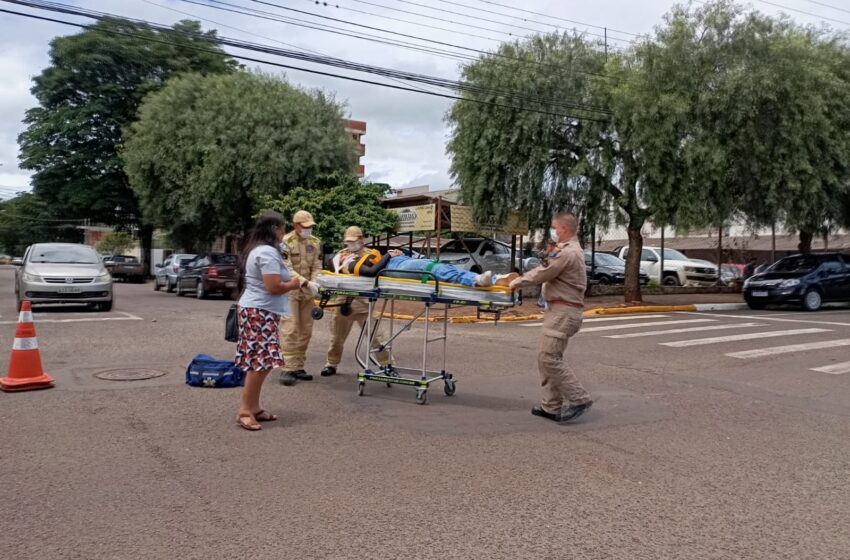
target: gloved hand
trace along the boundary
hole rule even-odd
[[[309,289],[312,296],[315,297],[319,295],[319,291],[320,287],[318,283],[311,281],[310,280],[307,284],[307,288]]]
[[[514,290],[518,288],[521,281],[521,277],[518,277],[510,282],[509,287],[510,289]]]

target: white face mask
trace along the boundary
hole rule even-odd
[[[559,236],[557,230],[554,228],[550,228],[550,238],[552,242],[558,243],[559,241]]]
[[[299,236],[303,239],[308,239],[312,234],[312,229],[310,228],[304,228],[299,232]]]
[[[346,245],[345,243],[347,249],[354,252],[358,251],[363,248],[363,243],[359,241],[355,242],[346,242]]]

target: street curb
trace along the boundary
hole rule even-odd
[[[660,305],[648,305],[624,307],[598,307],[583,311],[583,317],[589,317],[601,315],[612,315],[669,312],[688,312],[745,310],[749,307],[744,303],[717,303],[713,304]],[[456,324],[491,323],[494,319],[486,319],[471,315],[469,316],[461,316],[449,317],[449,323]],[[543,318],[543,313],[525,315],[500,317],[500,322],[522,322],[539,320]],[[409,321],[413,319],[413,315],[393,314],[384,313],[383,317]],[[442,317],[430,317],[430,322],[437,322],[442,321]],[[425,321],[421,317],[417,321]]]

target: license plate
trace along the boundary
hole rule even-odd
[[[768,292],[766,291],[753,291],[752,294],[753,297],[766,297],[768,296]]]
[[[235,282],[226,282],[226,284],[225,284],[227,288],[232,288],[236,287],[237,283]]]
[[[81,293],[82,289],[78,287],[62,287],[58,288],[58,293],[63,294],[74,294]]]

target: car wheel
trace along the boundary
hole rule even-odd
[[[198,280],[196,284],[196,295],[197,299],[205,299],[207,295],[204,289],[203,283],[202,280]]]
[[[154,291],[160,291],[161,287],[157,278],[154,278],[154,283],[153,287]]]
[[[600,276],[597,282],[601,285],[608,285],[611,283],[609,278],[606,276]]]
[[[761,310],[765,309],[766,305],[765,303],[759,302],[747,302],[748,307],[752,310]]]
[[[185,293],[183,290],[181,282],[180,283],[179,278],[176,284],[175,292],[178,297],[181,297],[185,295]]]
[[[173,293],[175,289],[175,287],[170,280],[166,279],[166,292],[169,293]]]
[[[674,274],[668,274],[663,277],[663,282],[662,280],[663,285],[668,286],[679,286],[681,285],[679,281],[678,276]]]
[[[476,266],[471,267],[470,272],[477,274],[481,274],[482,272],[481,268],[478,265],[474,265]]]
[[[803,309],[807,311],[816,311],[820,309],[823,303],[822,296],[818,290],[814,289],[808,290],[803,297],[802,304]]]
[[[113,308],[113,300],[109,300],[111,301],[100,303],[99,306],[99,310],[107,312],[111,311]]]

